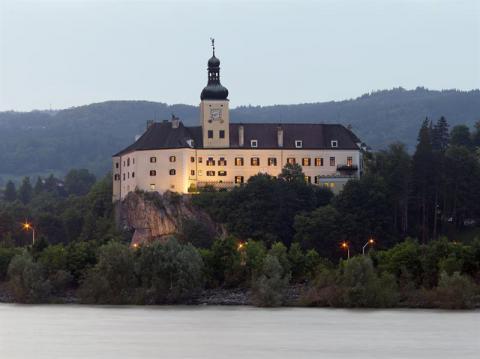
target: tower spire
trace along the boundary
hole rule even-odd
[[[211,41],[213,52],[213,56],[215,56],[215,39],[211,37],[210,39]]]

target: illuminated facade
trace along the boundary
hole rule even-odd
[[[286,163],[297,163],[302,166],[307,181],[313,184],[330,188],[337,193],[349,179],[359,177],[362,169],[362,154],[358,138],[348,129],[341,125],[333,124],[301,124],[230,123],[228,91],[220,82],[220,63],[213,48],[213,55],[208,62],[208,83],[201,93],[200,114],[200,126],[188,127],[173,115],[171,120],[155,123],[149,123],[145,132],[136,142],[113,156],[113,201],[123,199],[128,193],[136,189],[163,192],[168,190],[183,193],[193,192],[205,185],[227,188],[244,183],[251,177],[259,173],[267,173],[276,177]]]

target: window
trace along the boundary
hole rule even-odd
[[[302,161],[302,166],[311,166],[311,159],[309,158],[303,158]]]
[[[213,158],[211,157],[210,156],[207,160],[206,165],[209,166],[214,166],[215,164],[215,162]]]
[[[208,130],[208,138],[211,139],[213,138],[213,130]]]
[[[215,171],[207,171],[206,174],[208,176],[215,176]]]
[[[268,166],[277,166],[277,159],[273,157],[269,158],[268,159]]]
[[[303,146],[303,141],[301,140],[295,140],[295,147],[298,148],[302,148]]]
[[[191,156],[193,157],[190,157],[190,160],[193,164],[195,161],[195,157]]]
[[[351,157],[347,157],[347,166],[351,167],[353,164],[353,158]]]
[[[289,157],[288,159],[287,157],[287,162],[288,164],[292,164],[292,165],[296,163],[296,162],[295,158]]]
[[[227,176],[227,172],[225,171],[218,171],[218,176]]]
[[[202,170],[198,170],[197,174],[198,172],[198,176],[202,176]]]
[[[170,162],[176,162],[176,156],[170,156],[169,159]]]
[[[219,138],[223,139],[224,137],[225,139],[225,131],[224,130],[220,130],[219,133]]]
[[[310,184],[311,182],[311,176],[305,176],[305,179],[306,183]]]
[[[257,148],[258,146],[258,140],[251,140],[250,143],[252,148]]]
[[[191,170],[191,176],[195,176],[195,170]]]
[[[176,170],[174,169],[170,169],[169,172],[170,175],[175,175],[176,174]]]
[[[325,165],[323,163],[323,158],[315,158],[315,166],[321,166]]]
[[[132,178],[136,177],[135,176],[135,172],[132,172]]]
[[[227,162],[224,157],[220,157],[219,162],[218,160],[218,165],[221,166],[226,166],[227,164]]]
[[[202,157],[198,157],[198,163],[202,163],[203,162],[203,158]]]
[[[135,164],[135,158],[132,158],[132,164]]]
[[[150,163],[156,163],[156,157],[150,157]]]
[[[335,166],[335,157],[330,157],[330,166]]]
[[[115,174],[114,176],[114,180],[120,180],[120,175],[119,174]]]
[[[314,181],[315,184],[319,184],[320,182],[320,176],[315,176]]]
[[[244,177],[242,176],[235,176],[235,183],[238,184],[243,184],[244,182]]]
[[[130,173],[128,172],[127,174],[127,178],[130,178]]]
[[[155,190],[155,184],[150,184],[150,190]]]
[[[251,166],[259,166],[260,164],[260,159],[257,157],[252,157],[251,160]]]
[[[119,168],[119,164],[117,161],[115,164],[115,168]]]
[[[332,140],[331,143],[331,147],[333,148],[337,148],[338,146],[338,141],[336,140]]]
[[[127,167],[130,166],[130,158],[127,158]]]
[[[150,176],[156,176],[156,170],[150,170]]]
[[[236,157],[235,160],[235,165],[238,166],[242,166],[244,165],[244,161],[243,157]]]

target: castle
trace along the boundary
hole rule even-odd
[[[301,123],[281,124],[259,123],[230,123],[228,91],[220,82],[220,61],[215,55],[215,48],[212,40],[213,54],[208,61],[208,84],[201,92],[200,113],[200,126],[188,127],[184,126],[181,120],[173,116],[171,120],[157,123],[149,122],[146,132],[131,145],[113,156],[113,201],[122,200],[129,192],[137,190],[164,192],[168,190],[181,193],[194,192],[207,185],[219,188],[228,188],[245,183],[252,176],[263,172],[277,177],[286,163],[299,163],[302,167],[306,181],[315,185],[327,187],[337,193],[349,179],[359,177],[362,171],[362,154],[360,141],[350,130],[339,124],[313,124]]]

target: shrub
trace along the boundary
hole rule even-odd
[[[14,248],[1,248],[0,246],[0,282],[6,280],[7,277],[8,267],[12,258],[17,254],[21,253],[18,249]]]
[[[115,242],[111,242],[99,248],[98,259],[98,263],[92,268],[88,272],[85,278],[82,282],[79,291],[81,301],[85,303],[114,304],[126,304],[131,302],[133,298],[133,293],[136,286],[136,280],[134,272],[134,259],[133,254],[129,247]]]
[[[291,268],[292,275],[292,279],[297,282],[304,278],[305,274],[305,256],[303,252],[299,243],[296,242],[291,244],[288,253],[288,258]]]
[[[264,243],[260,241],[249,240],[247,244],[246,249],[246,265],[249,276],[249,280],[255,280],[261,273],[266,255],[266,249]]]
[[[150,246],[141,249],[138,259],[138,264],[136,268],[140,280],[141,288],[141,297],[137,299],[144,303],[150,304],[157,303],[175,303],[187,300],[195,296],[203,287],[204,282],[202,273],[203,267],[202,258],[194,247],[190,244],[182,245],[174,238],[164,244],[157,242]]]
[[[181,237],[182,241],[191,243],[197,248],[208,248],[212,245],[215,234],[206,224],[200,221],[196,220],[188,219],[184,219],[182,222]]]
[[[451,276],[445,272],[440,273],[439,284],[437,288],[437,295],[438,307],[448,309],[460,309],[475,308],[475,295],[478,290],[473,282],[468,276],[462,275],[458,272],[454,272]]]
[[[46,278],[43,266],[39,263],[34,262],[30,254],[25,253],[14,256],[9,265],[8,270],[9,286],[13,293],[16,302],[27,303],[38,303],[47,301],[51,292],[51,284]]]
[[[289,282],[290,278],[289,274],[285,275],[284,270],[276,256],[268,254],[265,259],[260,277],[254,282],[253,291],[253,303],[258,306],[272,307],[281,305],[284,300],[284,292]]]

